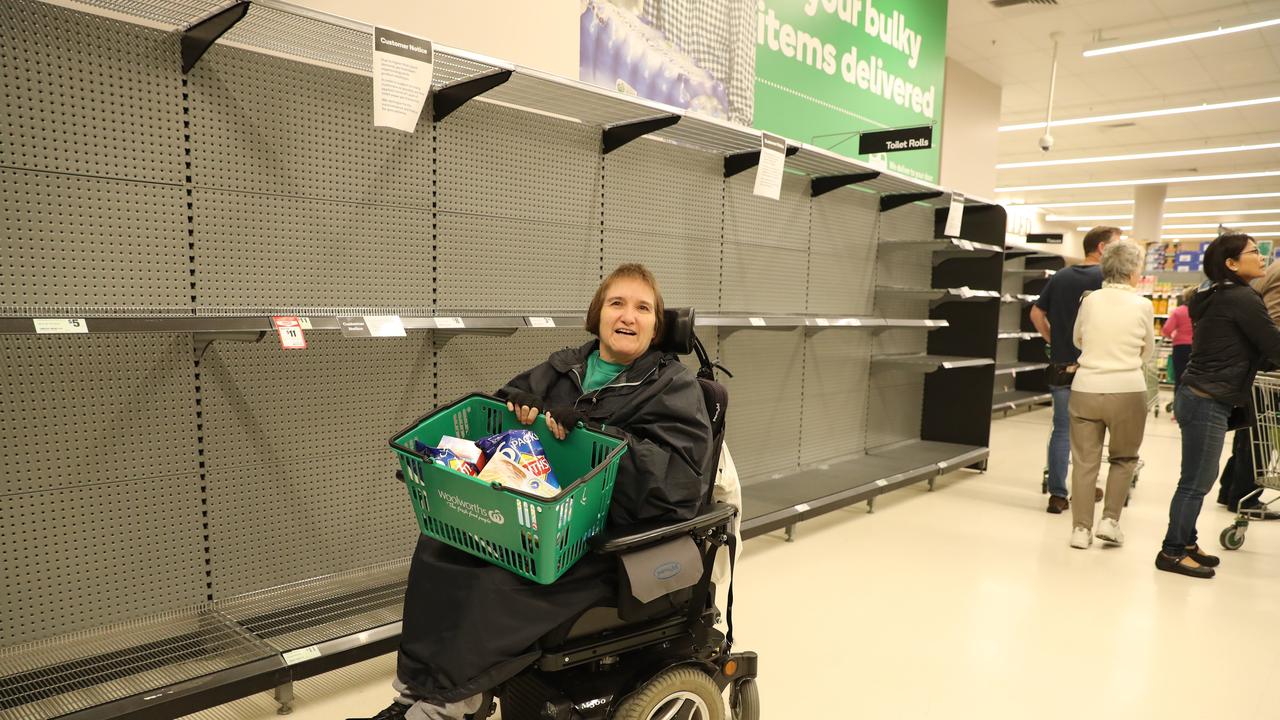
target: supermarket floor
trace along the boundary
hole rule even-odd
[[[1245,720],[1280,717],[1280,698],[1270,691],[1278,647],[1266,627],[1280,615],[1280,522],[1253,525],[1244,549],[1224,556],[1217,579],[1204,582],[1158,572],[1153,567],[1177,470],[1178,430],[1166,415],[1148,421],[1141,480],[1121,523],[1128,537],[1124,548],[1069,549],[1070,515],[1047,515],[1039,486],[1050,413],[1044,409],[994,422],[990,468],[984,476],[962,470],[941,480],[932,494],[922,484],[881,498],[873,515],[860,505],[801,525],[795,543],[785,543],[780,532],[748,542],[740,569],[736,618],[742,647],[759,651],[764,717],[773,720],[808,718],[908,719],[1105,717],[1179,719],[1223,717]],[[372,715],[389,701],[393,654],[298,684],[294,720],[325,720]],[[201,720],[266,720],[277,717],[269,695],[260,695],[192,716]],[[1212,493],[1200,520],[1204,548],[1216,548],[1218,534],[1231,516],[1212,502]]]

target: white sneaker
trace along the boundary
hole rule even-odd
[[[1085,528],[1077,527],[1073,529],[1070,542],[1071,547],[1079,549],[1088,549],[1092,542],[1091,531]]]
[[[1121,545],[1124,543],[1124,535],[1116,520],[1103,517],[1096,530],[1096,536],[1100,539],[1112,544]]]

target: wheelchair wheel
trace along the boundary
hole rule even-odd
[[[759,720],[760,714],[760,704],[758,687],[754,678],[748,678],[736,684],[731,691],[730,700],[730,705],[732,720]]]
[[[668,718],[680,718],[684,720],[725,720],[723,697],[710,677],[700,670],[689,667],[682,667],[663,672],[643,686],[639,690],[624,701],[613,716],[615,720],[664,720]]]

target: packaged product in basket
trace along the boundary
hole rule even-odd
[[[415,439],[414,446],[417,452],[449,468],[467,475],[476,476],[481,472],[476,465],[458,456],[454,451],[449,449],[432,447]]]
[[[560,490],[521,466],[504,455],[494,455],[486,464],[485,469],[478,475],[479,479],[491,482],[497,482],[508,487],[548,498],[554,497]]]
[[[550,497],[558,493],[561,488],[536,434],[528,430],[512,430],[482,439],[476,443],[484,453],[487,463],[480,477],[494,480]],[[519,482],[513,482],[515,474],[511,466],[520,469],[526,477]],[[493,467],[492,475],[502,477],[487,477],[484,472]],[[503,467],[499,469],[493,466],[501,460]]]
[[[440,438],[438,448],[450,450],[465,461],[474,465],[478,470],[483,469],[486,459],[483,452],[476,443],[465,439],[445,435]]]

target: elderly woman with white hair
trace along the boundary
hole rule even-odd
[[[1082,350],[1069,404],[1073,496],[1082,498],[1092,495],[1099,473],[1105,435],[1110,432],[1109,465],[1102,517],[1096,532],[1097,538],[1116,545],[1124,543],[1119,521],[1137,464],[1146,422],[1146,381],[1143,368],[1155,348],[1152,302],[1136,292],[1143,265],[1143,250],[1130,242],[1109,243],[1102,255],[1103,288],[1083,297],[1073,333],[1074,343]],[[1070,545],[1084,550],[1093,543],[1094,503],[1073,503],[1073,528]]]

